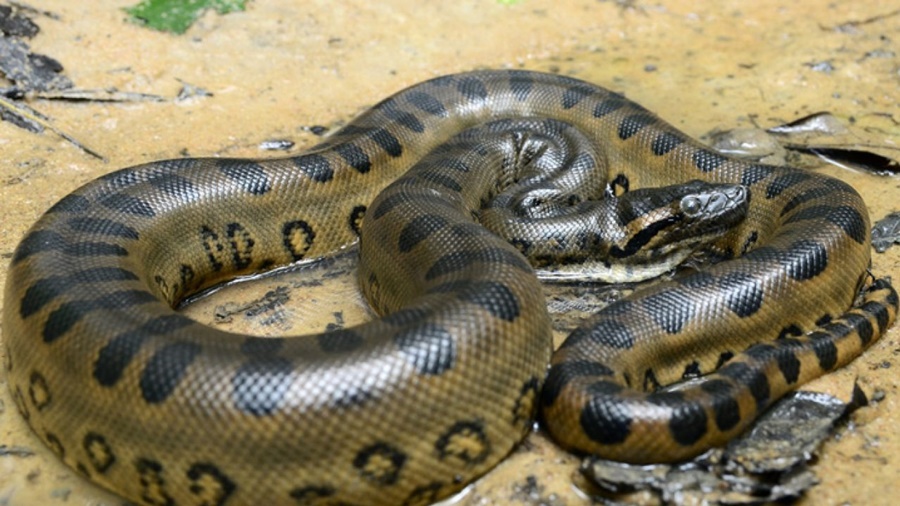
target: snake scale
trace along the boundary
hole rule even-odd
[[[440,77],[411,87],[381,102],[308,151],[279,160],[179,159],[126,168],[89,183],[55,204],[30,230],[14,253],[6,286],[3,320],[9,387],[19,410],[38,436],[66,463],[90,479],[137,503],[152,505],[317,504],[426,504],[453,493],[495,465],[529,432],[539,407],[543,425],[562,446],[580,452],[636,463],[685,459],[740,433],[759,412],[789,389],[853,360],[893,322],[898,296],[886,279],[869,281],[869,218],[862,199],[848,184],[821,175],[731,158],[709,150],[623,96],[572,78],[524,71],[480,71]],[[300,338],[264,338],[236,335],[198,324],[172,309],[186,296],[235,276],[325,256],[354,243],[359,236],[359,281],[371,305],[385,315],[363,325]],[[698,210],[740,209],[702,246],[688,244],[712,264],[655,283],[607,307],[585,322],[551,357],[550,325],[540,284],[527,260],[545,267],[556,253],[574,263],[585,249],[601,254],[600,268],[641,271],[628,260],[649,251],[644,260],[670,270],[671,247],[708,232],[678,233]],[[667,191],[644,188],[710,184],[712,193],[666,198]],[[511,244],[476,224],[475,217],[511,226]],[[657,387],[703,374],[703,378],[676,390]],[[547,174],[538,170],[558,162],[566,168]]]

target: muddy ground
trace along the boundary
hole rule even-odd
[[[42,32],[29,41],[33,51],[57,58],[76,87],[153,95],[163,99],[117,103],[33,98],[26,103],[52,118],[54,124],[106,158],[104,162],[49,132],[37,134],[0,122],[0,253],[5,264],[32,222],[57,200],[85,182],[115,169],[151,160],[184,156],[274,156],[259,149],[260,142],[274,139],[294,141],[293,154],[317,141],[314,127],[338,125],[398,89],[433,76],[477,68],[523,68],[564,73],[618,90],[698,138],[716,130],[777,124],[826,109],[850,126],[855,142],[897,154],[900,137],[900,45],[900,10],[882,1],[835,2],[823,0],[742,2],[549,0],[424,2],[407,0],[330,2],[277,0],[251,2],[247,11],[223,16],[208,12],[183,36],[155,32],[128,22],[122,10],[132,0],[44,0],[30,4],[54,16],[35,15]],[[900,475],[900,385],[900,331],[895,327],[856,362],[807,386],[847,399],[855,380],[875,403],[860,410],[821,448],[813,468],[821,483],[808,492],[801,505],[893,504]],[[124,502],[94,487],[64,466],[29,432],[0,383],[0,505],[120,504]],[[536,433],[518,451],[461,497],[458,504],[531,504],[578,505],[591,503],[572,483],[579,461]],[[816,169],[848,181],[864,195],[874,220],[898,209],[900,180],[832,167]],[[900,279],[900,252],[874,255],[873,271]],[[234,292],[223,292],[213,303],[188,310],[198,319],[214,322],[214,307],[226,307]],[[176,100],[186,83],[210,93]],[[281,325],[258,331],[286,331]],[[5,267],[0,270],[0,285],[6,281]]]

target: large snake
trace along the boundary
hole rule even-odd
[[[522,71],[481,71],[437,78],[396,93],[301,155],[278,160],[182,159],[151,163],[110,173],[63,198],[32,227],[15,252],[6,286],[3,326],[12,396],[33,430],[62,460],[97,483],[141,504],[424,504],[453,493],[500,461],[531,428],[536,407],[549,433],[566,448],[634,463],[685,459],[738,434],[775,399],[799,384],[849,362],[886,330],[897,312],[897,294],[886,280],[868,281],[869,219],[862,198],[847,184],[821,175],[730,158],[704,147],[621,95],[566,77]],[[271,339],[231,334],[198,324],[171,309],[184,297],[237,275],[327,255],[354,243],[360,234],[360,284],[374,308],[387,315],[358,327],[299,338]],[[541,287],[524,255],[543,268],[559,256],[565,264],[584,259],[588,252],[599,253],[598,268],[627,274],[642,271],[635,257],[666,270],[688,255],[700,254],[713,264],[657,283],[607,307],[570,336],[551,361],[550,326]],[[741,207],[702,247],[690,242],[707,228],[685,233],[693,215]],[[475,224],[475,217],[507,226],[514,246]],[[707,373],[707,377],[675,390],[657,387]],[[709,184],[701,189],[683,196],[677,188]],[[559,162],[565,166],[548,175],[540,170]],[[674,253],[668,243],[687,247],[688,254]]]

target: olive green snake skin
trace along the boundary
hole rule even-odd
[[[636,463],[685,459],[736,436],[775,399],[805,381],[848,363],[886,330],[897,312],[897,294],[886,280],[869,280],[869,218],[862,199],[848,184],[816,174],[733,159],[707,149],[622,96],[571,78],[523,71],[482,71],[436,78],[396,93],[301,155],[279,160],[185,159],[157,162],[117,171],[88,184],[58,202],[32,227],[14,254],[6,286],[3,325],[10,388],[19,410],[39,437],[71,468],[136,503],[155,505],[427,504],[461,489],[496,464],[530,431],[536,411],[554,440],[575,451]],[[231,334],[198,324],[170,309],[186,296],[235,276],[325,256],[352,244],[360,237],[360,283],[373,308],[387,315],[360,326],[301,338],[269,339]],[[598,252],[597,268],[640,270],[628,260],[649,250],[648,261],[672,269],[663,236],[681,243],[677,226],[708,201],[681,199],[663,216],[653,197],[631,199],[645,188],[681,185],[694,179],[712,183],[742,207],[741,215],[704,245],[689,245],[713,264],[644,288],[606,308],[573,333],[551,359],[550,325],[540,284],[524,255],[544,269],[558,253],[566,265],[582,260],[582,251]],[[476,224],[475,218],[512,226],[513,245]],[[656,387],[702,374],[705,378],[676,391]],[[553,161],[568,167],[547,176],[534,170]],[[725,208],[718,197],[710,197],[711,209]],[[541,214],[548,205],[563,216]]]

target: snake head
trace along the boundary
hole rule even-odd
[[[661,258],[675,256],[683,260],[700,247],[711,243],[743,220],[748,212],[750,195],[748,188],[742,185],[711,183],[695,180],[682,184],[662,187],[638,189],[621,195],[617,204],[620,225],[629,233],[609,249],[610,256],[637,264],[659,262]]]

